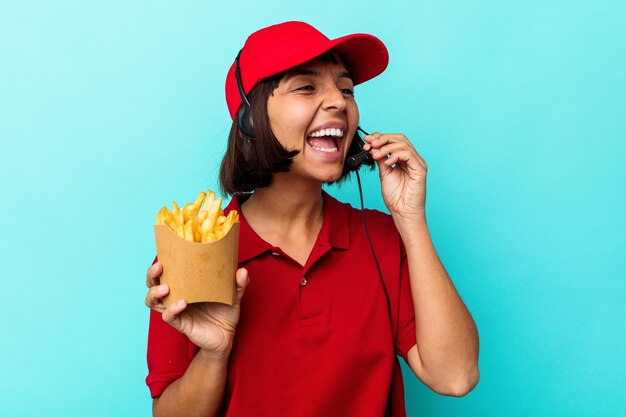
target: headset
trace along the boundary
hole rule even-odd
[[[362,149],[357,153],[347,158],[345,163],[349,170],[355,172],[358,185],[362,218],[365,232],[372,256],[375,263],[380,281],[385,295],[390,322],[391,320],[391,309],[389,296],[384,281],[381,269],[378,261],[368,232],[364,207],[362,189],[360,178],[358,170],[364,162],[368,160],[373,161],[373,159],[368,151]],[[251,140],[256,140],[254,132],[254,125],[251,112],[251,105],[245,93],[241,76],[239,60],[242,50],[240,50],[235,60],[235,76],[238,89],[242,102],[237,115],[239,130]],[[368,135],[359,125],[356,130]]]
[[[239,62],[239,60],[242,50],[240,50],[235,60],[235,76],[239,93],[242,101],[240,108],[237,115],[239,128],[249,139],[254,140],[255,138],[254,129],[254,125],[251,112],[251,105],[245,93],[241,76],[241,72]]]

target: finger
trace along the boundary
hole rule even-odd
[[[402,134],[381,134],[377,131],[363,138],[366,142],[366,146],[372,156],[382,170],[381,174],[386,173],[388,168],[399,160],[407,160],[406,157],[400,158],[394,158],[390,163],[389,159],[394,152],[399,152],[407,149],[414,160],[425,170],[427,170],[427,166],[425,161],[417,151],[408,138]]]
[[[169,289],[167,285],[163,284],[162,285],[154,286],[150,288],[147,294],[145,301],[146,306],[152,309],[163,312],[164,308],[162,302],[163,297],[164,297],[169,293]]]
[[[378,159],[387,158],[383,161],[388,167],[401,161],[406,163],[410,167],[417,170],[426,170],[425,164],[414,150],[406,147],[405,145],[398,143],[387,145],[373,155],[373,159]]]
[[[146,286],[149,288],[160,284],[160,277],[163,271],[162,265],[158,262],[155,262],[148,270],[146,276]]]
[[[423,157],[421,157],[418,153],[417,158],[418,156],[418,160],[422,166],[423,170],[427,172],[428,170],[428,166],[426,162]]]
[[[377,132],[375,132],[364,137],[363,136],[363,140],[367,143],[371,143],[370,144],[374,141],[379,137],[381,136],[381,133]]]
[[[419,168],[426,172],[428,168],[426,163],[424,159],[414,150],[410,152],[410,158],[419,164],[414,167],[416,168],[420,167]]]
[[[405,150],[392,153],[388,159],[383,162],[388,166],[391,166],[400,162],[404,162],[408,167],[415,169],[421,168],[423,171],[423,168],[417,160],[413,154]]]
[[[363,139],[364,141],[370,143],[375,137],[373,132],[372,134],[370,134],[363,136]]]
[[[177,302],[172,304],[164,310],[162,316],[163,320],[171,325],[178,330],[180,330],[180,319],[178,315],[185,310],[188,304],[185,300],[180,300]]]
[[[367,142],[376,145],[394,142],[410,142],[406,136],[402,134],[390,133],[384,134],[376,132],[369,135]]]
[[[377,150],[372,149],[370,152],[371,155],[378,167],[381,180],[393,171],[394,169],[384,163],[388,159],[388,155],[385,153],[377,153]]]
[[[377,160],[388,156],[393,153],[402,151],[406,149],[406,144],[402,143],[388,143],[380,148],[374,149],[370,152],[373,158]]]
[[[381,158],[385,155],[390,156],[395,152],[401,152],[407,150],[410,154],[412,159],[414,159],[425,170],[427,170],[427,164],[423,158],[406,138],[401,136],[402,137],[396,138],[398,141],[393,140],[387,141],[387,144],[382,146],[376,150],[372,151],[372,157],[375,159]],[[396,162],[390,163],[386,162],[388,166]],[[402,159],[407,161],[407,159]]]

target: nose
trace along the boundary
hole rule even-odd
[[[329,111],[342,111],[346,110],[347,102],[342,91],[337,86],[333,85],[327,87],[325,92],[324,99],[322,104],[322,108]]]

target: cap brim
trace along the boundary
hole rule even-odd
[[[344,57],[350,67],[351,74],[355,85],[362,83],[371,79],[382,73],[386,68],[389,61],[389,57],[387,49],[381,40],[372,35],[366,34],[353,34],[338,38],[332,41],[333,46],[331,49],[336,51]]]

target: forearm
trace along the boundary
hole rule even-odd
[[[227,358],[215,358],[208,355],[201,349],[194,358],[183,376],[171,384],[160,397],[156,398],[153,403],[153,416],[157,417],[168,416],[201,417],[216,416],[219,411],[224,394],[227,374]]]
[[[410,220],[394,219],[402,238],[406,249],[416,324],[416,336],[418,352],[418,363],[412,365],[417,366],[421,377],[431,388],[437,387],[436,391],[457,392],[473,388],[478,379],[478,334],[474,321],[455,288],[436,252],[429,233],[425,216]]]

